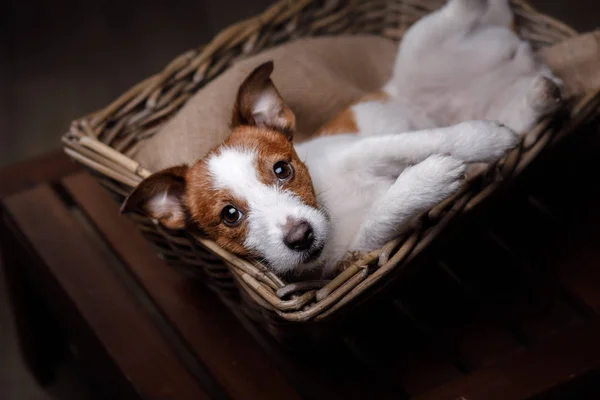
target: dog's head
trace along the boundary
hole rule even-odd
[[[189,226],[197,226],[222,247],[238,255],[254,257],[264,260],[277,272],[285,272],[312,263],[319,255],[325,243],[329,228],[327,216],[319,207],[308,170],[296,153],[292,144],[295,116],[285,104],[270,78],[273,68],[273,62],[267,62],[254,70],[240,86],[233,110],[231,134],[222,144],[213,149],[201,160],[192,166],[179,166],[160,171],[143,180],[124,202],[122,212],[140,210],[171,229],[179,229]]]

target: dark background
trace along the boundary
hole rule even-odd
[[[103,107],[135,83],[158,71],[177,55],[208,40],[220,30],[232,23],[259,13],[270,4],[273,0],[98,0],[94,1],[60,0],[0,0],[0,119],[0,164],[5,164],[60,146],[59,138],[74,118]]]
[[[0,0],[0,166],[60,147],[59,138],[74,118],[103,107],[133,84],[158,71],[177,55],[208,40],[227,25],[258,13],[270,4],[272,0],[98,0],[94,1]],[[24,369],[19,355],[11,316],[6,302],[4,285],[0,273],[0,398],[13,400],[56,399],[88,399],[89,395],[86,387],[80,383],[73,368],[67,364],[61,371],[58,382],[48,393],[39,389]],[[538,9],[560,19],[581,31],[600,27],[600,0],[530,0]]]

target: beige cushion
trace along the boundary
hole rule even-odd
[[[563,95],[567,97],[580,95],[586,92],[600,89],[600,30],[586,33],[563,41],[553,46],[545,48],[540,51],[540,55],[543,61],[552,68],[553,72],[563,80],[564,86]]]
[[[398,45],[391,41],[377,36],[340,36],[331,37],[301,39],[266,51],[238,62],[195,94],[177,114],[153,137],[147,140],[134,156],[145,168],[154,171],[184,163],[190,164],[201,158],[212,148],[224,140],[228,134],[232,108],[238,88],[246,76],[257,66],[263,62],[273,59],[275,68],[272,78],[287,104],[296,115],[298,132],[295,141],[304,140],[338,112],[367,93],[380,89],[390,77]]]

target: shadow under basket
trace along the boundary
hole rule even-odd
[[[329,332],[340,320],[334,317],[352,315],[360,305],[371,304],[390,284],[405,281],[408,273],[428,257],[452,225],[486,203],[544,150],[595,117],[600,103],[599,91],[592,92],[570,101],[558,115],[541,123],[527,136],[522,145],[469,181],[460,192],[428,212],[419,228],[393,241],[377,251],[358,256],[345,270],[329,282],[287,282],[257,263],[237,257],[218,247],[214,242],[189,231],[172,231],[141,215],[130,215],[159,254],[170,264],[198,277],[231,306],[243,312],[280,340],[300,337],[305,338]],[[276,45],[302,37],[347,34],[374,34],[398,41],[413,22],[442,5],[443,1],[395,0],[300,0],[291,2],[282,0],[269,8],[260,16],[243,21],[224,30],[208,44],[180,55],[159,73],[137,84],[107,107],[74,122],[63,138],[67,154],[88,168],[119,202],[144,178],[150,174],[129,156],[160,128],[198,90],[225,70],[235,61]],[[577,35],[574,30],[557,21],[538,13],[525,2],[513,1],[518,33],[538,49]]]

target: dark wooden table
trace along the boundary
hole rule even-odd
[[[600,168],[596,160],[600,144],[597,134],[589,134],[563,144],[561,149],[532,169],[487,217],[468,224],[444,246],[437,260],[424,266],[405,287],[364,315],[355,317],[341,336],[299,352],[285,351],[260,329],[214,296],[208,289],[167,266],[152,250],[131,222],[118,214],[118,206],[91,177],[58,154],[0,170],[1,220],[1,247],[24,357],[40,383],[51,382],[56,361],[66,353],[74,355],[99,398],[189,399],[212,398],[258,399],[331,398],[453,399],[600,398],[600,318],[600,186],[597,179]]]

